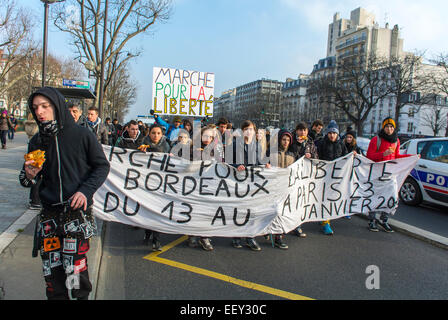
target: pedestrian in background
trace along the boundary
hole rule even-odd
[[[106,127],[102,122],[101,118],[99,118],[99,113],[98,108],[94,107],[90,107],[88,110],[87,119],[88,128],[94,133],[99,143],[102,144],[108,145],[108,132]]]
[[[113,124],[115,129],[113,137],[113,145],[115,145],[118,139],[122,134],[123,128],[116,118],[114,120],[113,118],[112,124]]]
[[[10,117],[10,121],[12,125],[8,132],[8,138],[9,140],[13,140],[14,138],[14,134],[17,129],[18,123],[17,119],[15,118],[13,114],[11,114]]]
[[[83,127],[88,127],[87,120],[84,114],[82,114],[82,110],[78,104],[72,104],[68,107],[71,114],[75,121],[75,123]]]
[[[7,112],[8,111],[4,110],[1,115],[0,120],[0,136],[2,145],[2,149],[6,149],[6,145],[7,135],[9,131],[13,126],[7,114]]]
[[[113,145],[113,138],[115,134],[115,127],[111,122],[111,120],[108,116],[105,121],[105,126],[107,130],[108,134],[108,145],[114,146]]]

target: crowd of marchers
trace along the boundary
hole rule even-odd
[[[272,131],[259,128],[250,120],[244,120],[239,128],[233,128],[228,119],[222,118],[215,123],[210,123],[204,119],[197,122],[175,116],[172,124],[153,114],[154,123],[149,126],[133,120],[121,126],[115,118],[112,123],[108,117],[104,122],[99,116],[98,109],[94,107],[89,108],[86,117],[78,105],[67,105],[65,99],[56,88],[46,87],[33,92],[27,101],[31,116],[37,125],[37,131],[28,142],[28,152],[45,151],[45,161],[42,166],[35,164],[33,159],[25,161],[19,176],[20,185],[30,188],[30,208],[40,210],[36,222],[33,250],[33,257],[40,251],[47,299],[69,299],[69,295],[80,300],[87,299],[92,288],[88,273],[87,256],[91,237],[96,233],[96,224],[92,214],[93,195],[106,180],[111,168],[101,145],[108,145],[147,152],[169,153],[190,160],[200,159],[225,162],[242,172],[251,166],[264,166],[268,171],[273,165],[285,168],[302,157],[332,161],[351,152],[360,153],[356,140],[356,132],[350,127],[341,133],[335,121],[331,121],[324,127],[323,121],[317,120],[310,125],[299,121],[292,132],[283,129]],[[397,137],[396,125],[393,119],[385,118],[380,131],[370,142],[366,156],[373,161],[385,161],[408,156],[399,154],[400,141]],[[379,226],[388,233],[393,231],[388,222],[388,215],[384,212],[369,212],[368,229],[377,232]],[[190,234],[187,245],[209,251],[214,249],[210,238]],[[144,243],[156,251],[161,249],[161,233],[151,230],[144,230]],[[239,249],[245,245],[256,251],[262,250],[255,238],[232,238],[232,246]],[[284,234],[266,235],[275,247],[288,249]],[[6,131],[14,125],[2,114],[0,125],[3,143]],[[325,235],[334,235],[330,221],[322,221],[322,230]],[[300,226],[291,232],[299,237],[307,237]],[[270,161],[258,156],[261,152]],[[78,284],[69,287],[67,283]],[[226,155],[233,154],[231,159]]]
[[[141,121],[132,120],[121,126],[115,118],[111,123],[108,117],[103,125],[98,117],[98,110],[93,107],[88,110],[87,119],[83,119],[78,106],[72,106],[70,110],[77,123],[91,129],[100,143],[130,149],[139,149],[146,152],[170,153],[190,160],[209,159],[228,163],[241,171],[252,165],[263,165],[269,168],[271,163],[261,162],[258,156],[260,153],[269,158],[273,149],[278,154],[276,165],[284,169],[303,156],[313,159],[334,160],[351,152],[360,154],[361,150],[356,143],[357,133],[352,127],[348,127],[344,132],[340,132],[337,123],[333,120],[326,126],[319,118],[310,125],[304,122],[298,122],[293,132],[283,129],[279,130],[275,139],[276,147],[272,149],[269,128],[259,128],[250,120],[243,121],[240,128],[236,128],[225,118],[221,118],[215,123],[209,123],[203,119],[200,123],[200,130],[193,130],[193,121],[175,116],[171,124],[153,113],[155,122],[149,126]],[[371,140],[366,156],[376,162],[403,157],[399,152],[400,142],[397,136],[396,125],[392,118],[385,118],[379,133]],[[368,229],[375,232],[379,230],[378,225],[386,232],[394,232],[388,223],[388,214],[384,212],[371,212],[369,216]],[[152,250],[161,250],[160,232],[145,230],[144,243],[152,246]],[[213,250],[211,239],[206,237],[189,236],[188,243],[191,247],[200,247],[208,251]],[[232,246],[240,249],[244,244],[254,251],[262,250],[255,238],[232,238]],[[288,249],[284,235],[265,235],[266,239],[271,240],[274,246],[283,249]],[[321,222],[323,235],[335,234],[329,220]],[[299,237],[307,237],[300,226],[291,232]],[[233,158],[229,160],[224,157],[226,148],[233,148]],[[193,146],[194,138],[199,139],[200,145]],[[237,150],[242,150],[242,156],[237,158]],[[252,157],[250,150],[254,150],[255,157]]]

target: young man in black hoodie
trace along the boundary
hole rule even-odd
[[[87,128],[76,125],[65,103],[65,99],[56,89],[49,87],[44,87],[31,94],[28,105],[34,118],[38,124],[39,132],[29,141],[28,152],[40,149],[44,151],[46,160],[40,169],[32,166],[33,160],[26,161],[20,174],[19,180],[24,187],[32,187],[37,176],[42,179],[39,191],[42,206],[42,210],[38,216],[40,228],[39,246],[43,265],[43,269],[46,286],[46,294],[48,299],[69,299],[69,292],[71,288],[72,297],[82,300],[87,299],[92,288],[88,275],[86,254],[89,248],[89,240],[94,234],[96,227],[92,213],[93,195],[106,179],[110,169],[110,165],[105,156],[102,147]]]

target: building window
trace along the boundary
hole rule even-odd
[[[407,132],[412,133],[414,128],[413,123],[411,122],[409,122],[407,128]]]

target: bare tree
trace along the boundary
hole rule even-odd
[[[436,91],[448,97],[448,54],[441,53],[437,56],[429,61],[438,67],[438,72],[433,72],[430,79],[431,83]]]
[[[7,90],[5,92],[8,98],[8,101],[11,106],[19,106],[22,100],[31,94],[33,87],[39,87],[41,83],[42,57],[42,52],[34,52],[33,54],[25,57],[21,57],[20,61],[10,72],[10,77],[15,79],[20,78],[20,81],[17,81],[8,86]],[[48,57],[47,84],[50,86],[60,86],[63,78],[74,78],[79,77],[82,73],[81,67],[78,62],[70,59],[57,57],[49,53]]]
[[[171,0],[110,0],[108,9],[107,30],[105,53],[105,79],[104,92],[106,92],[116,72],[126,65],[129,60],[139,55],[141,50],[129,47],[129,42],[140,34],[147,33],[156,23],[167,21],[171,13]],[[59,6],[53,17],[54,23],[59,30],[70,34],[77,54],[76,58],[81,62],[93,61],[95,67],[94,74],[96,79],[95,92],[99,92],[100,75],[102,58],[102,41],[104,22],[104,8],[101,0],[69,0],[64,2],[64,6]]]
[[[111,79],[110,83],[106,92],[106,101],[110,103],[105,111],[107,116],[119,119],[120,122],[123,121],[125,115],[128,111],[129,107],[135,102],[136,98],[137,87],[135,83],[131,78],[129,71],[126,65],[117,70],[117,71]]]
[[[439,136],[439,134],[443,129],[447,128],[447,115],[448,107],[437,102],[436,99],[439,98],[435,95],[432,95],[434,100],[430,105],[421,108],[420,113],[421,111],[420,123],[423,127],[427,127],[431,129],[433,133],[434,137]]]
[[[430,82],[434,89],[437,93],[445,96],[445,99],[448,99],[448,53],[440,53],[438,56],[430,60],[437,68],[435,71],[431,73],[430,78]],[[445,123],[446,132],[445,130],[445,136],[448,136],[448,124]]]
[[[9,88],[22,79],[24,75],[16,72],[14,77],[11,71],[37,51],[37,46],[32,40],[32,35],[31,31],[34,25],[31,13],[23,8],[17,7],[15,1],[5,0],[0,0],[0,56],[1,60],[0,75],[0,95],[4,95]]]
[[[387,77],[386,72],[387,61],[372,54],[366,57],[363,55],[356,55],[350,58],[340,59],[337,63],[335,72],[310,81],[311,92],[318,93],[320,101],[334,106],[345,113],[351,122],[356,126],[358,135],[362,134],[364,124],[372,108],[382,99],[389,95],[386,84]]]
[[[432,90],[428,78],[429,73],[426,67],[423,63],[423,53],[410,53],[403,56],[396,57],[392,57],[387,67],[388,80],[387,83],[387,89],[390,95],[395,97],[395,121],[398,128],[400,115],[405,114],[404,110],[404,106],[410,103],[409,97],[414,94],[418,94],[419,99],[414,99],[411,101],[417,108],[417,113],[421,106],[429,102],[425,99]]]

